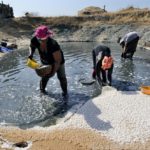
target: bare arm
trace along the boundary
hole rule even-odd
[[[123,48],[123,53],[125,53],[127,49],[127,44],[126,42]]]
[[[28,56],[31,60],[33,58],[33,54],[34,54],[36,48],[31,44],[29,48],[29,56]]]
[[[96,69],[96,56],[94,50],[92,52],[93,64],[93,69]]]
[[[61,51],[60,50],[55,52],[54,51],[53,55],[55,63],[54,62],[54,67],[52,73],[52,74],[56,74],[54,73],[57,72],[58,68],[59,69],[61,61],[62,61]]]

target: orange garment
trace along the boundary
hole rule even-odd
[[[102,61],[102,66],[100,67],[104,70],[110,69],[113,63],[113,58],[110,56],[111,57],[105,56]]]

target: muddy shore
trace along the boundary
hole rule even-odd
[[[16,128],[2,128],[0,129],[1,137],[1,142],[0,140],[1,148],[3,150],[10,149],[14,150],[12,149],[18,148],[13,144],[18,143],[23,143],[27,142],[27,146],[21,149],[41,150],[123,150],[149,150],[150,146],[150,141],[148,141],[144,144],[135,142],[136,143],[123,144],[119,144],[108,139],[104,136],[90,130],[80,129],[75,129],[55,130],[51,132],[50,132],[46,130],[37,130],[33,129],[27,130],[23,130]]]

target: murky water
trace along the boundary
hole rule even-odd
[[[58,118],[62,117],[66,111],[77,104],[83,104],[88,100],[101,93],[96,83],[87,87],[83,85],[78,81],[81,79],[91,79],[92,67],[92,61],[91,50],[99,43],[60,43],[64,53],[66,61],[66,72],[68,81],[69,97],[66,105],[61,95],[61,89],[58,80],[56,76],[50,79],[47,86],[48,95],[41,95],[38,89],[39,87],[39,82],[40,78],[36,75],[34,71],[26,66],[26,61],[28,53],[28,49],[14,52],[9,54],[5,57],[0,60],[0,124],[8,124],[15,125],[23,127],[30,127],[36,125],[36,124],[44,126],[54,124]],[[126,60],[124,61],[120,59],[120,48],[117,44],[113,43],[104,43],[112,49],[112,54],[115,60],[115,65],[113,75],[113,81],[112,85],[119,90],[139,90],[139,86],[143,84],[146,85],[150,85],[150,52],[142,49],[138,49],[134,56],[134,61]],[[37,53],[34,58],[37,60],[39,60]]]

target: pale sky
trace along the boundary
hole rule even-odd
[[[94,6],[102,8],[103,8],[105,4],[106,8],[106,10],[110,12],[119,10],[123,8],[127,8],[127,7],[131,6],[139,8],[150,8],[150,0],[3,0],[3,3],[8,4],[12,7],[13,7],[15,17],[24,16],[25,12],[30,12],[38,14],[38,16],[76,16],[78,11],[86,7],[90,6]]]

